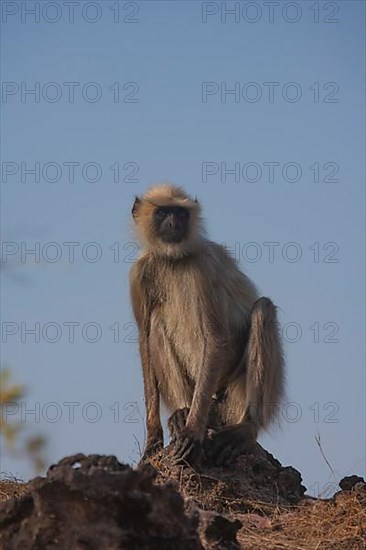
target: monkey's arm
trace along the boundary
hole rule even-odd
[[[202,363],[199,369],[199,374],[196,383],[192,401],[185,426],[177,435],[174,442],[174,455],[177,461],[184,461],[193,462],[197,459],[200,452],[201,445],[205,437],[209,415],[212,403],[212,396],[218,390],[219,375],[224,359],[223,349],[219,347],[217,339],[209,338],[205,345],[203,354]]]
[[[157,381],[154,372],[150,354],[149,341],[151,312],[146,306],[147,301],[143,294],[143,285],[139,284],[138,275],[133,269],[131,273],[130,285],[132,306],[134,314],[139,330],[139,343],[144,385],[144,390],[146,413],[146,446],[142,460],[153,454],[163,447],[163,432],[160,420],[160,399]]]
[[[176,435],[174,443],[174,455],[178,461],[186,460],[190,462],[194,462],[200,451],[201,444],[205,438],[209,414],[211,408],[213,395],[218,389],[228,357],[228,344],[218,315],[215,309],[211,293],[207,291],[206,284],[206,292],[202,291],[199,306],[202,316],[202,350],[196,367],[195,386],[190,408],[184,428]]]

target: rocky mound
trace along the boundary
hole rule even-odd
[[[251,453],[239,457],[233,466],[227,467],[214,467],[208,462],[203,462],[198,471],[191,468],[175,465],[172,461],[168,446],[149,460],[157,473],[156,483],[164,483],[170,480],[176,480],[176,486],[180,493],[185,497],[192,500],[201,508],[205,510],[213,510],[221,514],[252,511],[256,509],[271,509],[275,506],[283,506],[295,504],[300,501],[306,490],[302,483],[301,475],[297,470],[290,466],[285,467],[267,451],[265,451],[258,443]]]
[[[5,550],[101,549],[116,550],[173,549],[178,550],[256,548],[365,548],[366,484],[355,476],[342,480],[344,490],[330,501],[317,501],[305,496],[300,474],[293,467],[284,467],[271,455],[259,446],[251,454],[240,457],[233,467],[222,469],[203,464],[198,472],[187,466],[178,466],[172,463],[168,448],[160,452],[147,463],[135,470],[121,463],[113,456],[77,455],[64,459],[56,465],[50,467],[45,478],[37,477],[19,492],[19,497],[10,499],[0,505],[0,547]],[[339,537],[333,536],[336,528]]]

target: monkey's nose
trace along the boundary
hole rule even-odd
[[[168,223],[169,227],[173,229],[177,228],[176,227],[176,221],[174,217],[175,216],[169,216]]]

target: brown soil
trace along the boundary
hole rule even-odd
[[[362,479],[355,476],[341,480],[342,490],[328,501],[304,497],[305,488],[301,485],[301,475],[293,467],[283,467],[277,460],[258,445],[252,453],[239,458],[234,466],[220,469],[203,463],[199,472],[187,466],[177,466],[171,460],[168,447],[151,458],[150,462],[134,470],[120,463],[113,456],[81,455],[66,458],[49,469],[45,478],[38,477],[26,484],[8,480],[0,483],[0,518],[0,549],[45,550],[61,549],[74,550],[160,549],[164,550],[227,549],[361,549],[366,548],[366,485]]]

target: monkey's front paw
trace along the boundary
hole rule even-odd
[[[229,426],[224,428],[215,433],[205,446],[205,453],[207,458],[216,466],[226,466],[234,462],[236,458],[254,447],[256,440],[256,431],[250,422],[241,425]]]
[[[185,407],[187,408],[178,409],[172,414],[168,420],[167,424],[170,432],[171,438],[174,443],[177,438],[178,434],[182,432],[185,427],[187,419],[189,412],[189,408]]]
[[[178,463],[182,463],[186,462],[190,464],[197,464],[201,457],[201,443],[192,433],[189,429],[185,428],[176,436],[173,442],[173,454],[174,460]]]

